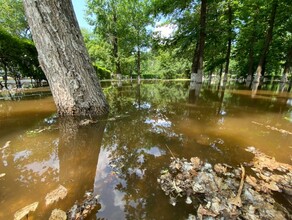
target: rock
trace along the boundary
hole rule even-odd
[[[60,198],[61,200],[64,199],[67,195],[67,190],[64,186],[60,185],[58,188],[47,194],[45,198],[46,202],[46,205],[49,205],[53,203],[58,201]]]
[[[39,202],[35,202],[31,204],[27,206],[26,206],[23,208],[17,211],[14,215],[14,220],[20,220],[30,213],[30,212],[34,212],[38,206]]]
[[[66,212],[63,211],[59,209],[54,209],[52,212],[50,217],[49,220],[66,220],[67,218]]]

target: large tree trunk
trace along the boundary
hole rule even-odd
[[[278,0],[274,0],[273,2],[272,9],[269,21],[269,25],[268,30],[266,35],[265,44],[260,58],[259,63],[257,67],[256,74],[254,81],[255,82],[259,82],[262,74],[263,68],[269,48],[271,41],[272,41],[274,24],[276,15],[276,11],[278,6]]]
[[[199,38],[198,43],[199,41],[198,47],[197,58],[193,60],[192,74],[195,75],[195,82],[200,83],[202,83],[203,69],[203,60],[205,43],[206,31],[206,22],[207,4],[207,0],[201,0],[201,6],[200,23]],[[197,61],[197,66],[196,64]]]
[[[228,78],[229,70],[230,57],[231,51],[232,35],[232,14],[233,16],[232,8],[229,1],[228,6],[228,42],[226,55],[225,62],[226,62],[225,69],[224,81],[226,82]]]
[[[94,69],[92,65],[81,34],[73,8],[72,4],[70,0],[24,0],[26,15],[38,53],[40,64],[48,80],[57,108],[59,115],[74,115],[91,116],[100,115],[108,113],[109,108]]]
[[[191,71],[191,81],[195,81],[195,76],[198,70],[198,50],[199,46],[197,45],[199,45],[198,41],[197,41],[193,56]]]

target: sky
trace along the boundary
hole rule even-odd
[[[85,0],[72,0],[73,5],[75,13],[77,17],[77,18],[80,28],[85,28],[91,30],[92,30],[92,26],[88,25],[88,24],[84,18],[85,10],[86,9],[85,6]]]
[[[89,30],[93,30],[93,27],[88,24],[84,18],[86,6],[85,8],[85,0],[72,0],[73,5],[76,16],[79,24],[80,28],[85,28]],[[167,38],[171,36],[176,27],[172,25],[165,25],[163,26],[159,25],[159,21],[153,29],[154,33],[156,31],[160,32],[160,36],[164,38]]]

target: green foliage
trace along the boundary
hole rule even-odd
[[[4,29],[11,34],[16,35],[20,37],[23,37],[30,38],[29,27],[27,23],[24,11],[22,0],[0,0],[0,26]]]
[[[111,79],[111,72],[107,69],[106,68],[94,65],[94,67],[96,71],[97,75],[100,80],[109,79]]]
[[[19,38],[10,34],[4,29],[0,28],[0,69],[6,74],[14,78],[22,76],[32,77],[34,79],[39,80],[45,79],[45,76],[40,67],[38,62],[36,49],[34,45],[31,41],[27,39]]]

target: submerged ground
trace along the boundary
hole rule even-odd
[[[194,214],[197,209],[181,200],[174,208],[169,202],[157,182],[161,170],[169,165],[171,155],[188,158],[198,157],[212,164],[225,163],[235,167],[252,160],[253,155],[244,149],[253,146],[266,154],[274,157],[280,162],[291,164],[292,154],[292,93],[279,92],[279,84],[262,85],[257,91],[253,91],[244,86],[230,83],[223,87],[215,84],[198,86],[190,90],[190,82],[169,82],[155,81],[153,82],[144,82],[140,85],[127,82],[121,87],[104,82],[103,87],[111,107],[110,115],[93,124],[82,126],[68,118],[60,119],[56,117],[54,103],[49,91],[31,91],[25,94],[16,94],[14,101],[0,100],[0,174],[5,174],[0,180],[0,219],[12,219],[15,212],[21,208],[35,202],[40,202],[36,212],[30,215],[30,219],[48,219],[53,209],[59,208],[65,211],[71,208],[76,201],[82,201],[86,191],[92,191],[94,195],[100,195],[99,200],[102,208],[91,215],[97,219],[187,219],[190,214]],[[60,185],[64,186],[68,191],[67,197],[51,205],[45,205],[45,196]],[[276,200],[291,210],[291,199],[275,194]]]

